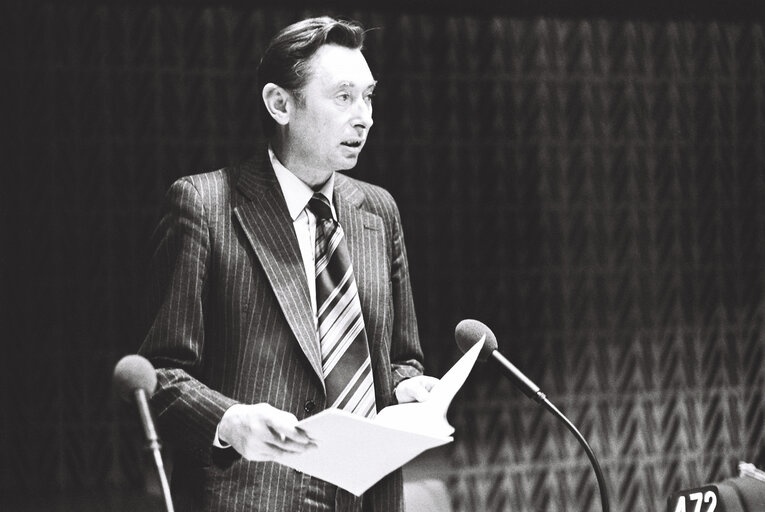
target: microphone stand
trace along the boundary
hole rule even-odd
[[[169,484],[160,451],[161,445],[151,415],[145,390],[141,388],[135,390],[135,396],[146,439],[147,439],[146,450],[152,452],[153,458],[158,474],[162,490],[165,507],[167,512],[174,512],[171,496]]]
[[[559,418],[576,438],[584,449],[594,469],[600,493],[602,510],[606,512],[610,511],[608,496],[604,478],[599,464],[591,448],[583,436],[578,430],[564,414],[558,410],[556,406],[549,401],[544,394],[540,392],[541,397],[538,401],[549,411]]]
[[[591,448],[583,436],[578,430],[556,406],[550,402],[540,388],[529,379],[498,351],[494,350],[491,354],[508,372],[510,377],[518,386],[523,393],[542,405],[555,416],[559,418],[576,438],[585,451],[594,469],[599,488],[602,508],[603,512],[610,512],[609,500],[604,478],[599,464]]]

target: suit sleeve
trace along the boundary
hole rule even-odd
[[[393,213],[391,236],[392,240],[391,249],[391,275],[392,295],[394,307],[393,330],[391,344],[391,369],[394,390],[402,380],[423,374],[423,356],[420,343],[410,280],[408,263],[400,216],[396,205],[391,197]]]
[[[150,267],[151,288],[149,313],[152,319],[149,331],[139,351],[152,362],[156,369],[158,384],[152,402],[163,436],[177,448],[204,462],[209,461],[217,426],[223,414],[235,401],[201,383],[205,340],[204,328],[206,287],[209,269],[210,240],[205,208],[199,192],[189,180],[181,179],[173,184],[167,195],[165,210],[155,234],[155,249]]]

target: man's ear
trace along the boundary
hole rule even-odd
[[[262,94],[263,101],[267,110],[276,123],[283,126],[287,124],[289,120],[291,111],[291,97],[287,91],[281,87],[273,83],[269,83],[264,86]]]

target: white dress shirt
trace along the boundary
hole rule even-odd
[[[333,202],[334,172],[320,189],[314,190],[283,166],[270,147],[269,156],[292,219],[304,266],[315,320],[316,320],[315,247],[316,217],[306,206],[315,192],[322,193],[329,201],[333,218],[337,221],[337,217]]]

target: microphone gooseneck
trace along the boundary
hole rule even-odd
[[[486,325],[479,321],[471,319],[465,319],[458,324],[455,330],[455,340],[460,349],[464,353],[485,335],[484,345],[477,359],[483,362],[491,358],[499,364],[504,373],[522,392],[542,405],[555,416],[561,420],[567,428],[577,439],[585,451],[593,467],[599,488],[603,512],[610,512],[609,500],[605,480],[598,462],[591,448],[584,437],[565,415],[552,404],[541,390],[516,367],[499,352],[495,334]]]

